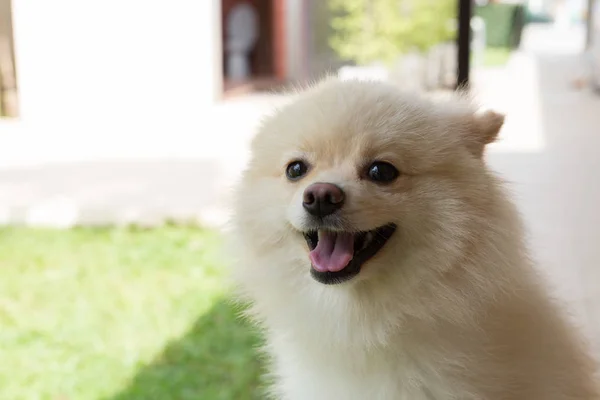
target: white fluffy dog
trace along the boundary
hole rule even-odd
[[[395,399],[418,400],[583,400],[600,399],[593,377],[594,367],[580,338],[551,299],[532,267],[524,243],[520,218],[497,178],[492,175],[482,160],[485,146],[496,138],[504,118],[494,112],[478,113],[461,98],[437,103],[404,93],[382,82],[341,82],[331,78],[300,94],[296,100],[266,120],[252,144],[252,158],[237,190],[233,223],[236,255],[240,256],[234,272],[241,299],[251,302],[250,316],[264,327],[273,378],[273,397],[289,400],[348,400]]]

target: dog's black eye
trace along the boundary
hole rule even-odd
[[[388,183],[396,179],[399,175],[399,171],[392,165],[386,162],[378,162],[380,161],[372,163],[368,168],[367,173],[368,178],[372,181],[379,183]]]
[[[289,180],[296,180],[300,178],[306,174],[308,170],[308,166],[302,161],[294,161],[287,165],[286,175]]]

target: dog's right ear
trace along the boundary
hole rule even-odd
[[[486,145],[495,141],[504,123],[505,116],[493,111],[487,111],[481,114],[473,114],[468,122],[468,130],[466,136],[466,144],[467,148],[475,157],[482,158],[484,151]]]

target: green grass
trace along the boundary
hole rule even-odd
[[[168,400],[173,399],[238,400],[263,398],[260,391],[261,362],[257,359],[255,348],[260,342],[256,332],[236,317],[237,313],[228,302],[222,262],[219,256],[220,239],[215,233],[189,227],[167,227],[148,230],[131,228],[111,229],[40,230],[21,228],[0,229],[0,399],[102,400]]]

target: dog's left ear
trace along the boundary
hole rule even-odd
[[[495,141],[505,120],[505,116],[493,111],[487,111],[480,114],[473,114],[468,124],[468,130],[466,140],[466,144],[467,148],[475,157],[480,158],[483,156],[485,146]]]

